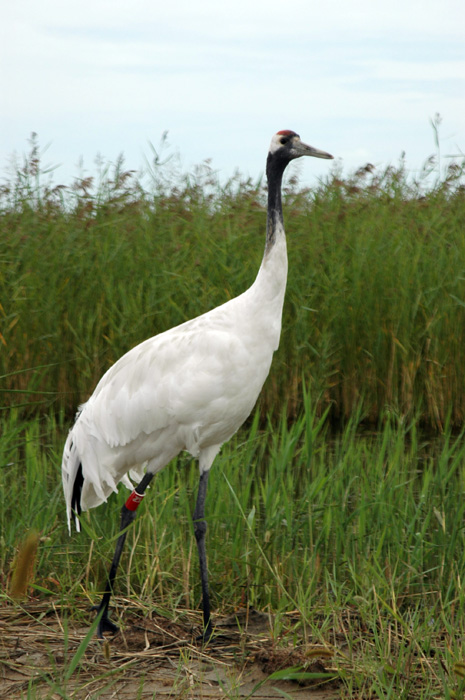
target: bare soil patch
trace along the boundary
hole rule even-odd
[[[176,623],[156,614],[141,616],[140,611],[129,609],[131,601],[123,601],[128,606],[124,613],[124,628],[114,637],[99,643],[94,637],[89,643],[74,673],[67,679],[67,671],[90,627],[72,621],[67,611],[47,602],[0,608],[0,699],[11,700],[30,697],[42,700],[56,700],[60,698],[118,700],[164,698],[194,698],[198,699],[235,698],[298,698],[302,700],[330,700],[341,697],[341,686],[331,656],[331,650],[312,644],[294,646],[273,642],[270,633],[270,622],[268,616],[253,610],[239,611],[233,616],[215,620],[217,637],[204,649],[196,641],[200,614],[187,612]],[[278,679],[268,677],[280,671],[287,677]]]

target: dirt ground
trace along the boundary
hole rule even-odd
[[[200,617],[197,613],[186,613],[181,621],[176,623],[153,613],[149,619],[130,607],[130,601],[122,602],[124,630],[102,643],[94,637],[89,643],[72,675],[67,678],[72,661],[90,628],[67,622],[66,612],[57,606],[42,603],[0,607],[0,700],[11,700],[31,697],[43,700],[73,699],[80,700],[146,700],[154,698],[212,699],[223,698],[254,698],[258,700],[280,698],[298,698],[302,700],[330,700],[341,697],[341,688],[333,662],[331,650],[312,644],[288,645],[271,641],[269,616],[252,610],[239,611],[229,618],[215,619],[217,637],[204,649],[195,642]],[[287,678],[275,678],[280,670]],[[298,677],[298,671],[306,673],[306,678]]]

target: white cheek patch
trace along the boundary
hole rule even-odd
[[[272,154],[276,152],[281,146],[280,140],[280,136],[279,134],[275,134],[272,138],[270,146],[269,151]]]

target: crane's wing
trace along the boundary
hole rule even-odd
[[[70,514],[74,481],[81,463],[84,479],[81,502],[83,510],[98,505],[123,481],[129,487],[127,472],[148,462],[151,471],[158,471],[181,451],[187,450],[196,457],[207,448],[218,447],[233,435],[250,413],[268,373],[274,348],[262,342],[262,338],[255,333],[248,334],[243,327],[236,333],[241,314],[232,315],[230,303],[227,315],[219,308],[208,314],[147,340],[131,350],[113,365],[101,379],[89,401],[83,406],[68,440],[63,461],[63,480]],[[141,479],[140,470],[134,473],[134,478]]]
[[[182,426],[207,425],[225,421],[230,412],[232,421],[236,413],[243,414],[243,404],[254,403],[261,387],[256,382],[257,369],[250,354],[238,337],[218,330],[210,330],[201,334],[193,332],[163,334],[141,344],[125,355],[105,374],[82,413],[88,421],[91,417],[92,430],[111,447],[124,446],[135,440],[143,433],[147,435],[165,429],[174,422]]]

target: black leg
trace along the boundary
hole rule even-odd
[[[212,635],[212,628],[210,612],[210,603],[208,583],[208,576],[205,537],[206,536],[207,524],[204,519],[205,511],[205,504],[209,471],[204,471],[200,477],[198,495],[193,516],[194,532],[196,539],[198,551],[200,568],[202,590],[203,608],[203,623],[204,627],[203,634],[203,642],[208,642]]]
[[[146,489],[154,475],[147,472],[140,483],[131,494],[123,506],[121,511],[120,534],[118,538],[107,581],[106,589],[99,606],[94,606],[99,614],[103,610],[100,620],[97,631],[98,638],[103,638],[103,632],[117,633],[118,627],[109,619],[108,612],[110,599],[113,592],[113,585],[127,534],[127,528],[132,523],[135,518],[137,508],[141,501]]]

